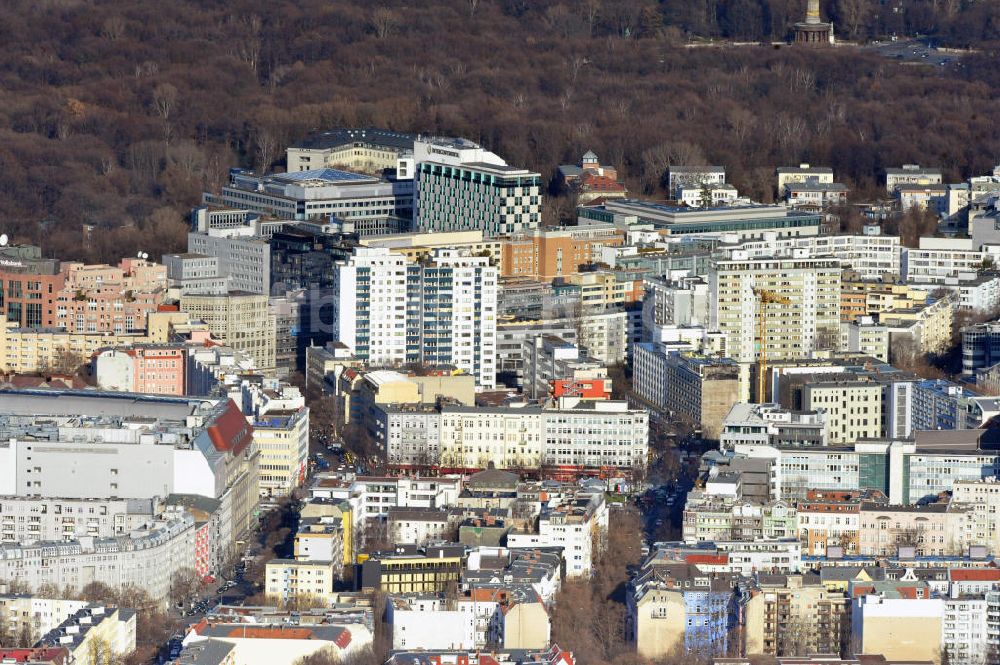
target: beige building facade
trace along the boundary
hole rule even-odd
[[[809,357],[815,351],[840,349],[840,305],[841,263],[832,257],[810,258],[804,250],[793,250],[788,256],[749,258],[742,252],[733,252],[731,259],[714,261],[709,272],[709,327],[720,332],[726,337],[726,355],[741,362],[754,362],[758,356],[757,344],[759,308],[765,307],[766,332],[764,341],[768,359]],[[788,300],[788,304],[776,303],[762,305],[754,292],[769,291]]]
[[[216,339],[221,343],[243,352],[253,358],[257,368],[263,372],[273,371],[276,364],[276,317],[268,308],[268,296],[244,292],[231,292],[225,295],[181,295],[180,309],[192,318],[203,321]]]
[[[839,653],[846,647],[849,636],[849,602],[845,593],[827,590],[816,576],[796,575],[761,576],[756,592],[747,604],[745,618],[746,652],[776,655],[796,655],[810,653]]]
[[[961,554],[966,544],[969,522],[965,509],[951,508],[947,503],[936,503],[923,506],[912,505],[900,506],[878,506],[864,505],[860,512],[859,539],[859,551],[862,556],[877,556],[894,555],[902,547],[912,547],[917,556],[941,556]]]
[[[111,332],[68,332],[57,329],[43,328],[20,328],[12,323],[4,323],[0,329],[0,371],[15,373],[58,372],[72,372],[81,364],[89,361],[94,354],[105,347],[124,347],[140,344],[158,344],[167,342],[173,326],[188,322],[189,317],[185,314],[176,312],[158,312],[149,314],[146,334],[122,334]]]
[[[875,595],[868,595],[854,600],[851,612],[852,625],[851,636],[851,648],[854,653],[881,654],[888,660],[930,661],[941,664],[941,652],[944,603],[942,599],[919,599],[885,598]]]
[[[882,430],[882,385],[877,383],[866,381],[831,381],[820,383],[809,384],[803,387],[802,394],[803,409],[809,411],[823,411],[826,416],[830,444],[853,443],[862,438],[880,438]]]
[[[329,561],[285,559],[274,559],[266,563],[265,582],[265,593],[270,602],[285,603],[294,603],[299,601],[316,602],[324,604],[329,603],[334,593],[334,583],[337,578],[337,570],[340,564]]]

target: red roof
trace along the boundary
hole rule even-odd
[[[236,404],[230,399],[227,404],[225,410],[206,428],[214,447],[220,452],[229,452],[235,455],[240,455],[252,440],[252,428]]]
[[[63,647],[52,647],[35,649],[27,648],[18,648],[0,649],[0,660],[7,661],[12,660],[19,663],[28,662],[55,662],[60,663],[64,661],[68,651]]]
[[[349,630],[344,629],[338,637],[334,641],[337,646],[342,649],[346,649],[351,642],[352,636]]]
[[[1000,581],[1000,569],[990,568],[982,569],[951,569],[949,573],[951,581]]]
[[[893,588],[903,599],[919,599],[926,598],[924,589],[913,586],[898,585]],[[857,598],[866,595],[874,590],[875,586],[871,584],[858,585],[853,586],[853,597]]]
[[[691,564],[695,564],[724,565],[728,564],[728,554],[689,554],[684,557],[685,562]]]
[[[290,639],[303,640],[310,639],[314,633],[309,628],[281,627],[259,627],[248,625],[243,626],[235,627],[229,632],[227,637],[236,638],[263,639]]]
[[[611,178],[593,173],[589,172],[584,172],[579,179],[579,185],[580,189],[591,192],[598,191],[621,192],[626,191],[624,185]]]

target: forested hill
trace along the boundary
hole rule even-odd
[[[1000,3],[990,0],[835,0],[823,10],[859,38],[917,31],[972,42],[980,51],[947,68],[908,66],[850,47],[812,51],[791,47],[689,47],[712,38],[747,40],[785,38],[806,0],[571,0],[543,2],[539,0],[269,0],[8,0],[0,4],[0,228],[64,258],[110,260],[141,247],[183,248],[186,210],[236,165],[281,169],[284,146],[314,128],[368,126],[466,136],[484,143],[514,163],[547,173],[593,148],[604,162],[616,164],[632,191],[656,196],[664,167],[671,161],[724,163],[741,192],[767,199],[775,166],[805,161],[832,166],[842,180],[861,192],[877,192],[876,178],[883,167],[910,161],[942,166],[951,179],[985,171],[1000,158],[1000,71],[994,46],[1000,23]],[[83,243],[84,225],[97,226],[102,242]]]

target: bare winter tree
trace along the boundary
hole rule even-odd
[[[390,9],[386,7],[379,7],[373,12],[372,21],[372,25],[376,36],[380,39],[385,39],[391,35],[395,30],[398,24],[398,19],[395,13]]]
[[[153,90],[152,103],[154,112],[161,118],[163,125],[163,130],[164,142],[169,144],[172,136],[172,131],[171,118],[178,99],[178,93],[177,88],[169,83],[164,83],[159,85]]]
[[[803,656],[810,655],[815,639],[812,625],[804,617],[793,616],[785,623],[779,626],[777,633],[777,656]]]
[[[169,594],[171,604],[177,604],[186,601],[194,596],[200,588],[201,582],[193,568],[185,568],[175,572],[171,578]]]

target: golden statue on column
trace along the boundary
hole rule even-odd
[[[834,43],[833,25],[822,21],[819,0],[807,0],[806,20],[795,24],[795,43],[813,46],[825,45]]]

